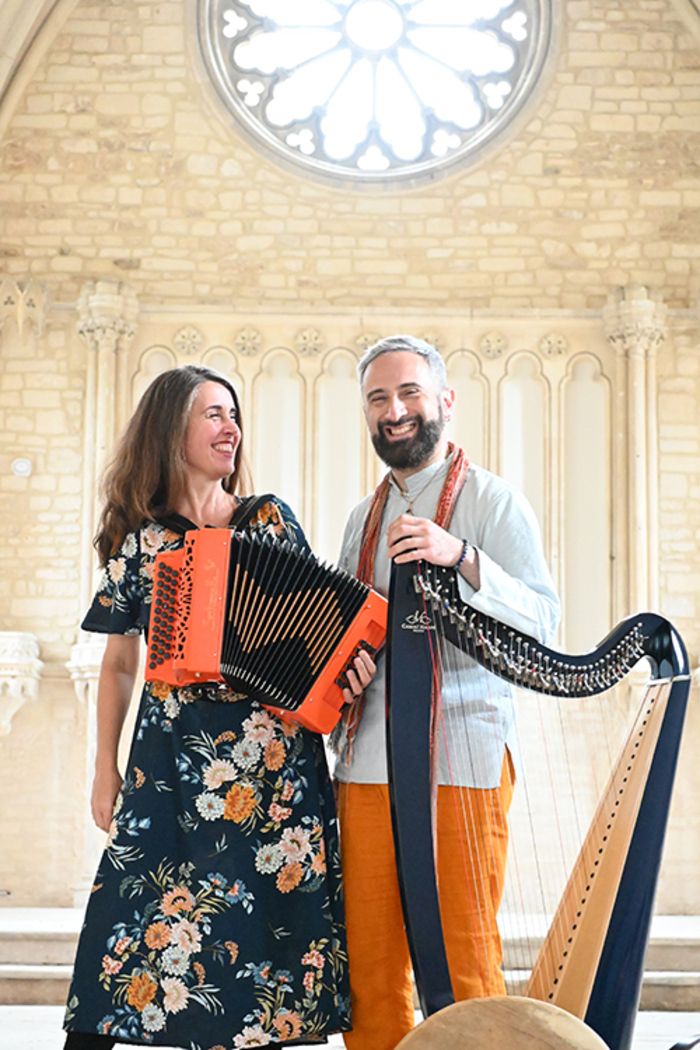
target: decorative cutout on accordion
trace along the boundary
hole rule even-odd
[[[159,554],[156,559],[146,678],[176,685],[222,681],[276,709],[277,713],[321,733],[330,731],[339,718],[346,669],[362,646],[374,655],[385,641],[387,601],[354,577],[337,568],[320,562],[313,554],[268,536],[252,536],[223,529],[206,529],[188,533],[182,550]]]
[[[192,577],[192,552],[188,548],[185,553],[184,563],[179,575],[178,604],[178,627],[175,646],[177,652],[180,657],[184,652],[191,608],[193,582]]]
[[[180,572],[164,561],[157,565],[154,577],[154,597],[151,614],[148,660],[148,670],[155,670],[173,657],[173,642],[172,629],[177,617],[177,597]]]

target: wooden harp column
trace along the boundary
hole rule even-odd
[[[526,994],[561,1007],[585,1021],[612,1050],[628,1050],[641,989],[643,965],[690,682],[687,654],[681,638],[669,622],[651,613],[625,619],[593,652],[578,657],[560,653],[470,608],[460,599],[455,572],[423,564],[392,566],[387,643],[388,760],[395,849],[406,927],[421,1007],[426,1017],[454,1001],[446,958],[435,874],[429,751],[431,694],[440,641],[446,639],[493,673],[521,687],[561,699],[590,696],[608,690],[644,656],[652,666],[652,680],[635,723],[603,794],[533,971]]]

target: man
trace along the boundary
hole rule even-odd
[[[525,498],[496,476],[468,462],[463,452],[449,444],[444,429],[454,410],[455,394],[447,385],[444,361],[431,345],[407,335],[382,340],[368,350],[358,366],[365,415],[375,450],[391,470],[375,492],[350,513],[339,563],[386,595],[392,557],[399,563],[422,559],[457,571],[462,598],[478,609],[544,641],[556,628],[559,606],[544,558],[537,522]],[[437,863],[447,958],[457,999],[503,994],[502,951],[495,919],[503,890],[507,842],[506,816],[512,792],[513,774],[509,748],[513,731],[513,704],[509,685],[457,654],[442,670],[442,728],[438,732]],[[336,738],[339,802],[354,1031],[345,1035],[347,1050],[392,1050],[414,1024],[409,954],[404,930],[394,857],[387,783],[383,658],[376,668],[365,653],[350,678],[354,696],[365,686],[364,697],[349,706]],[[465,890],[464,859],[477,873],[468,896]]]

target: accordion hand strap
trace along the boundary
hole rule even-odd
[[[277,499],[272,493],[266,493],[262,495],[252,495],[244,498],[240,501],[229,522],[227,528],[237,530],[246,525],[257,511],[266,503]],[[177,512],[173,512],[156,518],[157,523],[177,534],[184,535],[188,532],[199,528],[196,524]]]
[[[248,523],[254,515],[264,504],[277,499],[272,493],[267,493],[259,496],[252,495],[245,498],[240,502],[229,524],[229,528],[236,530]]]

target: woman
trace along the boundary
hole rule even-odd
[[[334,805],[321,740],[317,735],[278,719],[255,702],[214,684],[180,689],[154,682],[145,684],[124,781],[117,768],[117,745],[137,672],[140,630],[147,628],[155,554],[181,547],[186,529],[230,525],[253,532],[268,532],[306,546],[304,535],[287,505],[272,497],[248,512],[235,493],[243,470],[243,425],[235,390],[225,378],[203,367],[190,365],[161,374],[146,391],[125,433],[106,479],[106,502],[96,543],[105,572],[82,629],[109,634],[99,681],[97,748],[92,807],[95,822],[109,833],[81,935],[64,1026],[69,1031],[64,1050],[107,1050],[116,1043],[219,1050],[253,1046],[325,1043],[329,1034],[349,1028],[348,986]]]

